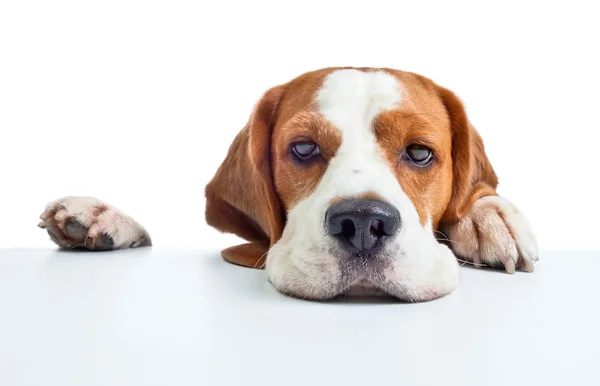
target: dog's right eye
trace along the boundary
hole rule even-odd
[[[423,145],[417,144],[412,144],[407,147],[405,151],[405,158],[409,160],[413,163],[418,166],[427,166],[432,162],[433,158],[433,153],[431,149]]]
[[[304,161],[308,160],[319,155],[320,155],[320,151],[319,147],[315,142],[309,141],[299,141],[291,144],[291,149],[293,153],[299,160]]]

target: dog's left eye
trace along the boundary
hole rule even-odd
[[[319,155],[320,151],[319,147],[316,143],[309,141],[301,141],[292,143],[291,147],[292,151],[297,158],[303,161],[307,160]]]
[[[415,164],[419,166],[425,166],[431,163],[433,159],[433,153],[431,149],[423,145],[417,144],[412,144],[407,147],[405,153],[405,157],[409,160]]]

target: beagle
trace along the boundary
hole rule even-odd
[[[269,89],[257,104],[247,124],[234,140],[225,159],[206,188],[206,222],[219,230],[235,234],[249,242],[222,250],[222,257],[231,263],[254,268],[265,268],[269,280],[280,292],[307,299],[328,299],[343,294],[386,295],[408,301],[427,301],[449,294],[459,285],[459,259],[473,264],[504,268],[510,274],[518,268],[531,273],[538,258],[537,242],[526,218],[513,204],[496,193],[498,179],[486,155],[481,137],[469,122],[462,103],[452,92],[417,74],[389,69],[359,68],[324,68],[304,74],[287,83]],[[111,206],[89,197],[66,197],[50,204],[42,214],[40,226],[47,229],[53,241],[62,247],[83,247],[89,249],[116,249],[151,245],[150,236],[137,222]]]

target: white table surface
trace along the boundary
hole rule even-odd
[[[312,302],[293,299],[277,293],[266,281],[264,272],[230,265],[221,260],[217,251],[146,249],[92,253],[49,250],[0,250],[0,386],[139,385],[429,385],[600,385],[597,366],[600,360],[600,252],[543,252],[533,274],[519,273],[512,276],[501,272],[463,267],[461,288],[447,297],[427,303],[412,304],[373,299]]]

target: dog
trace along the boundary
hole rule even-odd
[[[206,222],[220,231],[235,234],[249,242],[222,250],[222,257],[231,263],[254,268],[265,268],[269,280],[278,291],[297,297],[318,300],[329,299],[343,294],[384,295],[411,302],[432,300],[452,292],[459,284],[459,259],[480,266],[500,267],[512,274],[517,269],[533,272],[533,262],[538,260],[537,242],[526,217],[510,202],[496,193],[498,179],[486,155],[482,139],[467,117],[463,104],[453,92],[418,74],[390,69],[340,67],[322,69],[304,74],[287,83],[269,89],[255,107],[246,125],[234,140],[225,159],[206,188]],[[152,243],[148,232],[133,219],[111,206],[92,197],[66,197],[50,203],[41,216],[41,227],[47,229],[52,240],[61,247],[107,250],[148,246]]]

